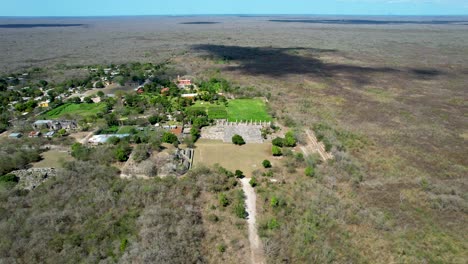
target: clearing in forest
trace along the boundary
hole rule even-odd
[[[45,113],[43,117],[52,119],[59,118],[67,114],[73,115],[74,116],[78,115],[83,116],[88,116],[97,114],[99,112],[105,112],[106,106],[104,103],[82,103],[78,104],[74,103],[66,103]]]
[[[238,169],[244,172],[247,177],[251,176],[253,171],[262,167],[263,160],[267,159],[271,159],[271,144],[259,143],[255,143],[238,146],[231,143],[224,143],[218,140],[199,139],[196,144],[194,159],[194,167],[198,166],[202,164],[209,166],[216,164],[218,164],[227,169],[233,172]]]
[[[69,161],[73,160],[72,156],[66,151],[60,150],[50,150],[41,154],[42,158],[42,160],[38,162],[33,164],[33,168],[61,168],[63,163],[63,161]]]
[[[265,102],[261,99],[235,99],[228,101],[228,105],[226,106],[222,103],[217,104],[213,104],[208,102],[197,101],[193,107],[191,108],[195,108],[205,110],[210,118],[215,119],[226,119],[233,122],[236,121],[272,121],[271,117],[267,111]]]

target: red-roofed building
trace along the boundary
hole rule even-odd
[[[143,87],[138,87],[140,88],[137,88],[136,92],[139,94],[143,94],[144,92],[144,91]]]
[[[181,126],[177,126],[179,127],[170,130],[170,132],[176,135],[177,136],[181,135],[183,130],[183,127]]]
[[[192,83],[190,79],[181,79],[179,75],[177,79],[177,84],[179,88],[186,88],[184,87],[192,85]]]

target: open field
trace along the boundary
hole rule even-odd
[[[271,154],[271,144],[248,144],[241,146],[228,143],[224,143],[221,141],[201,139],[196,144],[194,160],[194,167],[198,166],[202,164],[207,165],[211,165],[218,164],[233,172],[239,168],[247,177],[252,176],[252,171],[262,168],[262,161],[266,159],[272,160],[273,158]]]
[[[38,162],[33,164],[33,168],[58,168],[62,167],[62,162],[65,161],[70,161],[74,159],[71,156],[67,151],[50,150],[41,154],[42,158],[42,160]]]
[[[266,106],[264,101],[260,99],[236,99],[236,100],[230,100],[227,108],[228,118],[229,121],[237,121],[235,120],[244,121],[256,120],[259,121],[270,121],[273,119],[268,114],[266,110]]]
[[[258,121],[270,121],[272,120],[271,116],[267,113],[265,102],[261,99],[236,99],[231,101],[230,99],[227,107],[222,104],[212,104],[198,101],[192,108],[196,108],[205,109],[207,112],[209,117],[215,119],[227,119],[230,121],[251,121],[249,120]]]
[[[67,103],[49,111],[43,115],[47,118],[53,118],[51,119],[63,117],[65,115],[74,115],[84,116],[95,115],[96,113],[104,111],[106,107],[105,104],[101,103],[86,104],[86,103],[77,104]]]

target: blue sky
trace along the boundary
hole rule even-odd
[[[0,16],[101,16],[124,15],[174,15],[197,14],[337,14],[360,15],[468,15],[468,0],[171,0],[167,1],[159,0],[1,0]]]

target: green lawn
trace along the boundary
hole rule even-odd
[[[236,99],[231,101],[230,99],[227,107],[222,104],[212,104],[205,102],[197,101],[194,106],[190,107],[193,109],[201,109],[207,111],[209,118],[216,119],[227,119],[230,121],[244,121],[249,120],[266,121],[270,121],[272,120],[271,116],[267,113],[265,104],[263,100],[259,99]]]
[[[90,104],[82,103],[81,104],[67,103],[49,111],[43,115],[47,118],[58,118],[63,116],[67,114],[74,115],[86,116],[93,115],[99,112],[104,112],[107,106],[103,103],[94,103]]]
[[[271,116],[267,113],[266,106],[265,102],[260,99],[237,99],[235,100],[230,100],[227,108],[228,120],[231,121],[243,121],[247,120],[248,121],[252,120],[263,121],[270,121],[272,120]]]

